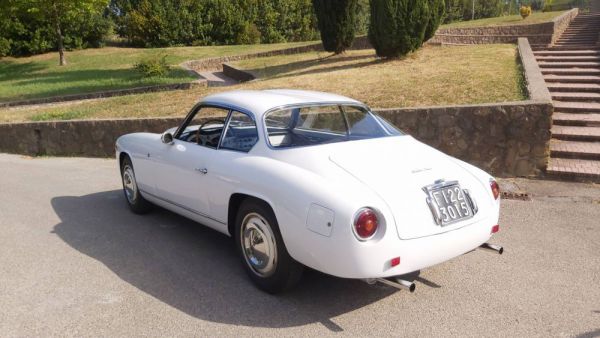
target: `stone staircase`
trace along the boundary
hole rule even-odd
[[[550,146],[551,156],[547,171],[547,175],[565,178],[582,179],[600,182],[600,46],[598,42],[600,30],[600,13],[591,12],[577,16],[553,46],[544,48],[537,48],[534,53],[554,102],[555,111],[553,117],[552,138]]]

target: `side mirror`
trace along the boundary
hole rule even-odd
[[[161,137],[161,141],[165,144],[173,144],[173,135],[169,132],[164,132]]]

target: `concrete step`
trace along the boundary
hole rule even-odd
[[[547,49],[545,50],[534,51],[534,55],[539,56],[588,56],[592,55],[596,56],[600,55],[600,49],[576,50],[553,50]]]
[[[596,142],[600,142],[600,127],[567,126],[555,125],[551,128],[552,134],[552,138],[562,140],[579,141]]]
[[[542,68],[596,68],[600,67],[600,62],[555,62],[541,61],[537,64]]]
[[[598,32],[594,31],[582,31],[580,32],[567,30],[560,36],[596,36],[596,37],[598,36]]]
[[[205,79],[206,79],[209,87],[215,87],[230,86],[239,83],[233,79],[232,79],[227,76],[222,72],[214,72],[207,71],[198,73]]]
[[[556,158],[566,158],[590,160],[600,160],[600,143],[594,142],[585,142],[565,141],[553,139],[550,143],[551,157]]]
[[[596,45],[595,42],[587,42],[589,41],[583,42],[578,41],[576,42],[570,42],[566,41],[568,42],[558,42],[554,44],[552,48],[570,48],[568,49],[574,50],[587,49]]]
[[[600,102],[600,93],[586,92],[559,92],[551,91],[551,95],[554,100],[563,101],[589,102]]]
[[[590,33],[582,32],[564,32],[560,37],[560,39],[578,39],[582,38],[587,39],[591,39],[598,38],[598,33],[596,32],[588,32]]]
[[[542,74],[547,75],[551,74],[558,75],[578,75],[583,76],[596,75],[600,75],[600,69],[596,69],[592,68],[588,69],[580,68],[542,68],[541,70]]]
[[[588,76],[566,75],[559,75],[549,74],[544,76],[544,78],[547,83],[568,83],[589,84],[595,84],[600,83],[600,76]]]
[[[554,104],[555,111],[567,113],[593,113],[600,112],[600,103],[592,102],[579,102],[557,101],[553,101],[553,106]]]
[[[600,181],[600,161],[575,159],[555,158],[551,158],[546,172],[548,175],[565,179],[586,180],[596,182]]]
[[[559,112],[553,112],[553,125],[572,126],[581,126],[596,127],[600,127],[600,114],[597,113],[581,114],[565,113]]]
[[[568,46],[557,46],[549,47],[546,49],[553,51],[573,51],[590,50],[590,49],[595,47],[596,46],[584,45],[570,45]]]
[[[544,56],[536,56],[536,61],[555,62],[600,62],[600,56],[596,55],[586,55],[580,56],[582,55],[559,56]]]
[[[558,41],[553,45],[555,46],[568,45],[595,45],[597,41],[597,38],[592,38],[590,39],[562,39]]]
[[[552,92],[563,93],[569,92],[588,93],[600,93],[600,85],[593,83],[566,83],[554,82],[550,82],[546,84],[548,89]]]

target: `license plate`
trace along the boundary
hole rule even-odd
[[[477,210],[475,205],[467,190],[461,189],[457,181],[437,183],[423,188],[428,195],[427,202],[431,210],[437,225],[444,226],[464,220],[473,217]]]

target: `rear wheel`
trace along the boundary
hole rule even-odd
[[[140,214],[144,214],[149,212],[152,208],[152,204],[143,198],[140,192],[135,178],[135,174],[131,160],[129,157],[125,157],[122,162],[121,169],[123,188],[124,193],[128,204],[131,210],[135,213]]]
[[[275,216],[270,208],[264,203],[254,200],[248,200],[243,202],[237,214],[235,235],[236,245],[245,270],[250,278],[260,289],[273,294],[288,290],[298,283],[304,267],[290,256],[285,247]]]

